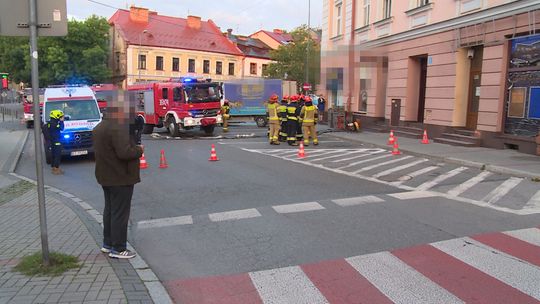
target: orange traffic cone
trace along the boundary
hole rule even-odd
[[[304,146],[303,142],[301,140],[298,153],[298,158],[303,158],[305,157],[305,153]]]
[[[140,169],[147,169],[148,167],[148,165],[145,158],[144,153],[143,153],[140,159]]]
[[[164,150],[162,148],[161,152],[160,163],[159,168],[164,169],[164,168],[168,168],[168,166],[165,156]]]
[[[427,132],[428,131],[424,130],[423,137],[421,143],[424,144],[428,144],[430,143],[428,137]]]
[[[216,153],[215,146],[213,143],[211,146],[211,155],[209,159],[209,161],[217,161],[219,160]]]
[[[392,153],[392,155],[399,155],[402,153],[399,150],[399,146],[397,140],[395,140],[394,143]]]
[[[394,136],[393,130],[391,130],[390,133],[388,140],[388,144],[387,142],[388,145],[393,145],[396,140]]]

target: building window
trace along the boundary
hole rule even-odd
[[[335,32],[335,36],[337,36],[341,35],[342,19],[342,4],[341,2],[337,4],[336,3],[335,10],[335,25],[336,27]]]
[[[216,74],[218,75],[222,75],[222,63],[221,61],[217,61],[216,64]]]
[[[363,20],[362,25],[365,26],[369,25],[370,21],[369,22],[370,16],[370,0],[363,0]]]
[[[429,0],[416,0],[417,4],[416,6],[419,7],[429,4]]]
[[[255,63],[250,63],[250,74],[252,75],[256,75],[257,73],[257,64]]]
[[[163,57],[161,56],[156,56],[156,70],[161,70],[159,71],[163,70]]]
[[[228,74],[229,75],[233,76],[234,74],[235,76],[235,63],[229,63]]]
[[[205,74],[209,74],[210,72],[210,61],[208,60],[204,60],[203,63],[203,73]]]
[[[391,11],[392,1],[390,0],[383,0],[383,19],[386,19],[391,17]]]
[[[172,71],[178,72],[179,70],[179,58],[173,57],[172,62]]]
[[[189,59],[188,72],[191,73],[195,73],[195,59]]]
[[[268,68],[268,64],[262,64],[262,73],[264,76]]]
[[[138,69],[142,69],[145,70],[146,68],[146,55],[139,55],[138,68]]]

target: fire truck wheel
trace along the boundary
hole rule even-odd
[[[202,127],[206,135],[212,135],[214,131],[215,127],[215,125],[210,125],[208,126]]]
[[[144,124],[143,130],[143,134],[151,134],[153,132],[154,126],[155,125],[149,124]]]
[[[255,116],[255,121],[258,127],[265,127],[267,125],[267,121],[266,117],[262,116],[257,116],[256,118]]]
[[[167,120],[167,124],[169,132],[172,137],[178,137],[180,136],[180,132],[179,127],[174,117],[169,117]]]

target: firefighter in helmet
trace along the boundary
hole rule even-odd
[[[303,141],[304,136],[302,131],[303,119],[301,115],[300,114],[301,110],[305,103],[305,98],[307,97],[302,94],[298,96],[298,100],[296,106],[296,115],[298,118],[296,134],[296,138],[297,142],[299,142]]]
[[[280,120],[279,142],[283,142],[287,141],[287,106],[289,102],[289,96],[286,95],[282,97],[281,103],[278,107],[278,113]]]
[[[287,107],[287,141],[289,145],[293,146],[297,146],[299,144],[295,141],[297,140],[296,135],[298,123],[298,117],[296,113],[298,97],[297,95],[293,95],[291,98],[290,102]]]
[[[270,130],[269,135],[269,140],[270,144],[275,145],[279,145],[278,136],[279,136],[280,124],[278,112],[278,103],[279,97],[274,93],[270,98],[267,105],[267,109],[268,121]]]
[[[62,146],[61,141],[61,133],[64,129],[64,113],[60,110],[52,110],[50,113],[50,120],[47,124],[47,131],[50,147],[52,159],[51,165],[52,169],[52,173],[56,175],[60,175],[64,173],[59,167],[60,166]]]
[[[228,122],[230,118],[230,110],[229,101],[225,99],[224,102],[223,106],[221,108],[222,117],[223,121],[223,132],[228,132]]]
[[[318,141],[316,127],[316,123],[318,118],[318,114],[317,109],[313,104],[311,99],[308,95],[305,98],[305,105],[302,107],[300,115],[302,118],[303,137],[304,145],[308,147],[310,139],[312,137],[314,145],[318,145]]]

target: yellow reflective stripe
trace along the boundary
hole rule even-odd
[[[61,143],[55,143],[55,145],[61,145]]]

